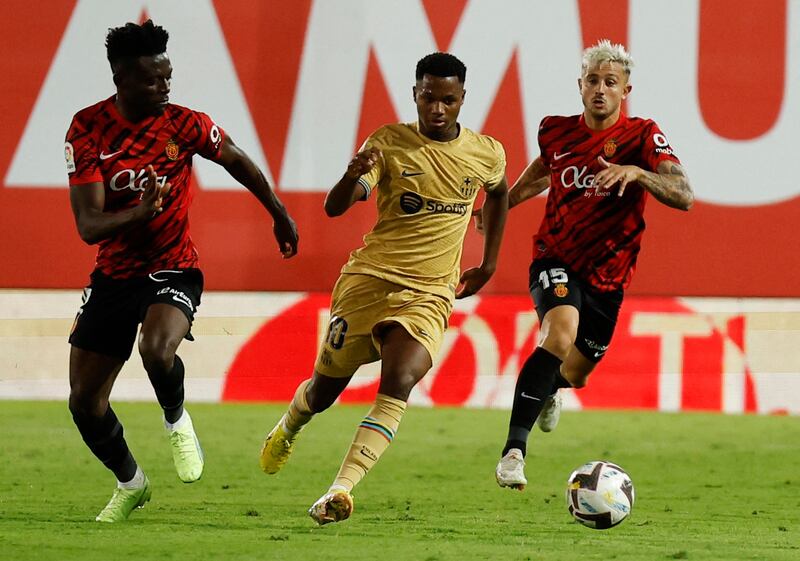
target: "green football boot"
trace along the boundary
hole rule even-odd
[[[152,492],[149,480],[145,475],[144,482],[144,486],[136,489],[126,489],[117,487],[107,505],[96,517],[96,521],[109,523],[122,522],[126,520],[134,509],[139,508],[143,508],[146,502],[150,501]]]

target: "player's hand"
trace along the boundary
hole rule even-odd
[[[366,148],[355,155],[348,165],[345,175],[352,179],[357,179],[371,170],[378,161],[381,156],[381,151],[376,148]]]
[[[290,258],[297,254],[297,249],[299,237],[297,231],[296,225],[293,219],[285,211],[283,214],[274,219],[273,230],[274,236],[278,243],[279,249],[284,259]]]
[[[477,232],[483,235],[484,233],[483,221],[482,208],[477,208],[472,211],[472,216],[474,220],[474,224]]]
[[[494,271],[482,266],[466,269],[461,275],[459,281],[461,288],[456,292],[455,299],[461,299],[470,296],[478,292],[488,281],[491,277]]]
[[[140,201],[139,208],[144,218],[153,218],[163,211],[163,204],[164,198],[169,191],[171,187],[170,183],[159,184],[158,178],[152,165],[148,165],[145,171],[145,177],[142,184],[143,190],[140,195]]]
[[[619,182],[618,196],[622,196],[628,183],[638,180],[641,169],[636,166],[628,165],[619,165],[607,162],[602,156],[598,156],[598,162],[606,168],[595,175],[592,185],[599,189],[609,189]]]

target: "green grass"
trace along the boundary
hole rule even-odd
[[[356,425],[367,408],[337,406],[314,420],[304,433],[289,464],[278,476],[264,476],[256,462],[261,438],[281,414],[283,406],[251,405],[192,405],[191,412],[206,453],[206,472],[200,482],[185,486],[175,476],[157,405],[118,403],[114,407],[124,423],[129,444],[154,485],[153,500],[123,525],[101,525],[92,521],[112,493],[114,478],[93,458],[80,439],[64,403],[1,402],[0,411],[0,555],[3,560],[145,560],[258,559],[265,560],[366,559],[424,561],[478,559],[527,560],[615,559],[620,560],[800,560],[800,423],[797,418],[624,412],[564,413],[556,433],[534,433],[528,463],[529,487],[523,494],[498,488],[492,475],[504,437],[508,412],[458,409],[410,409],[393,445],[355,492],[356,508],[352,519],[317,529],[305,512],[333,479]],[[572,522],[564,502],[564,482],[572,469],[591,459],[611,459],[629,470],[638,496],[631,518],[612,530],[595,531]]]

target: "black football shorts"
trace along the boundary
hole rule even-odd
[[[600,361],[608,349],[616,326],[619,311],[623,298],[623,291],[601,292],[593,290],[568,268],[565,263],[552,259],[536,259],[531,265],[529,271],[529,290],[534,302],[540,323],[549,310],[560,305],[571,305],[579,310],[579,323],[575,344],[579,351],[589,360],[596,363]]]
[[[131,354],[138,326],[143,321],[149,305],[158,303],[169,304],[181,310],[186,316],[191,326],[197,308],[200,304],[203,287],[203,274],[198,268],[156,271],[146,276],[127,279],[114,279],[96,270],[91,274],[89,286],[84,289],[82,301],[69,338],[69,343],[79,348],[127,360]],[[193,341],[190,330],[185,337]]]

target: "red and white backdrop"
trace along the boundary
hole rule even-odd
[[[9,289],[75,289],[85,284],[95,253],[78,240],[69,206],[62,152],[64,135],[73,112],[114,92],[103,45],[106,28],[151,17],[171,32],[169,52],[175,69],[172,100],[208,112],[261,166],[296,219],[301,233],[300,255],[286,263],[278,257],[267,216],[250,195],[210,162],[197,161],[192,226],[210,291],[292,292],[259,296],[266,304],[207,317],[208,339],[193,346],[214,349],[216,373],[208,373],[211,399],[285,399],[294,383],[309,371],[318,335],[317,324],[340,266],[375,220],[370,202],[337,219],[324,218],[321,201],[365,136],[383,123],[416,118],[411,93],[415,60],[434,50],[450,50],[467,62],[467,98],[460,121],[497,137],[506,146],[510,182],[537,153],[536,130],[544,114],[574,114],[581,109],[576,83],[581,50],[603,36],[627,44],[636,59],[627,113],[654,118],[664,129],[689,172],[698,200],[691,212],[681,213],[650,203],[643,252],[612,350],[587,389],[570,396],[572,405],[744,411],[800,410],[798,383],[798,313],[800,244],[793,232],[800,216],[800,186],[793,165],[800,125],[800,0],[736,0],[675,0],[666,5],[648,0],[336,0],[261,0],[52,0],[44,5],[21,0],[5,0],[0,25],[3,130],[0,157],[0,286]],[[418,402],[472,405],[506,405],[520,353],[526,354],[535,342],[535,321],[525,291],[531,236],[541,216],[544,201],[533,200],[511,214],[498,272],[482,296],[456,310],[440,364],[417,393]],[[31,303],[44,302],[74,310],[78,293],[6,292],[0,300],[0,344],[4,347],[0,395],[15,395],[15,380],[52,378],[61,366],[60,322],[70,315]],[[481,240],[470,232],[465,251],[465,266],[480,259]],[[235,344],[222,343],[223,315],[240,327]],[[209,295],[207,301],[234,308],[241,294]],[[347,399],[371,392],[369,367]],[[51,343],[54,366],[46,361]]]

